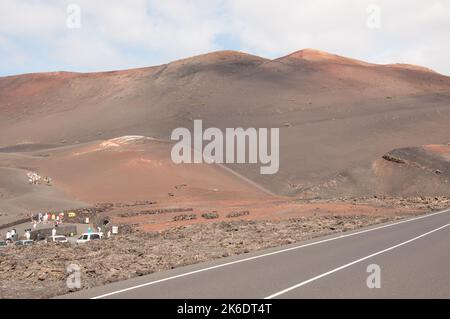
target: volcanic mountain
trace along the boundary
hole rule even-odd
[[[406,195],[450,193],[444,174],[433,175],[433,186],[410,188],[416,175],[409,170],[402,181],[391,187],[385,186],[397,173],[384,174],[383,156],[392,150],[438,144],[445,149],[450,139],[450,78],[425,68],[403,64],[387,65],[373,64],[310,49],[305,49],[277,59],[271,60],[239,52],[221,51],[147,68],[88,74],[65,72],[17,75],[0,78],[0,136],[1,176],[4,182],[7,169],[11,179],[12,170],[43,169],[58,176],[69,191],[67,197],[79,201],[92,201],[87,190],[104,181],[105,170],[116,171],[125,176],[124,163],[147,163],[156,159],[129,155],[116,162],[115,153],[94,152],[87,155],[90,159],[72,158],[60,153],[59,148],[79,153],[85,148],[124,136],[144,136],[160,141],[168,141],[173,129],[180,127],[192,128],[193,120],[202,119],[204,127],[231,128],[280,128],[280,171],[274,175],[260,175],[259,165],[235,164],[225,167],[241,177],[236,185],[227,189],[243,189],[252,196],[260,194],[248,189],[248,185],[258,185],[268,193],[309,197],[330,197],[348,195],[367,195],[379,192]],[[197,169],[186,175],[166,167],[160,175],[129,173],[135,182],[129,184],[128,194],[139,193],[145,181],[157,186],[167,178],[181,184],[184,176],[187,184],[194,180],[194,184],[201,185],[202,175],[211,173],[207,168]],[[148,153],[156,146],[159,159],[169,160],[170,147],[162,154],[163,144],[147,143]],[[0,182],[0,191],[4,198],[17,194],[8,189],[13,184]],[[64,167],[64,158],[75,166],[66,166],[80,175],[71,177],[57,167]],[[38,155],[40,164],[33,166],[25,159],[36,160]],[[448,165],[439,158],[436,170]],[[84,173],[90,188],[81,182]],[[204,189],[216,188],[211,181]],[[222,178],[221,171],[210,175]],[[421,183],[427,183],[427,178],[420,178]]]

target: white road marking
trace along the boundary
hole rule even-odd
[[[396,245],[390,247],[372,254],[349,263],[312,278],[280,291],[269,296],[263,299],[272,299],[286,293],[308,284],[312,282],[334,273],[349,267],[363,261],[392,250],[410,243],[419,239],[426,236],[450,226],[450,223],[430,231],[418,236]]]
[[[93,297],[90,299],[99,299],[148,286],[171,280],[203,272],[228,266],[253,260],[286,252],[324,243],[361,234],[402,224],[449,212],[450,212],[450,209],[445,210],[408,219],[376,227],[363,230],[342,235],[297,246],[279,250],[273,252],[255,256],[234,261],[209,267],[177,275],[146,283],[122,289],[108,293]]]

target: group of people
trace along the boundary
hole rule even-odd
[[[33,227],[33,229],[36,229],[38,224],[42,224],[53,223],[57,226],[63,223],[64,215],[64,213],[55,214],[47,213],[39,213],[35,215],[31,215],[31,220]]]
[[[17,231],[14,227],[12,230],[8,230],[5,235],[5,241],[8,242],[13,242],[18,240],[19,238],[19,236]],[[26,240],[30,240],[31,236],[31,231],[32,230],[29,229],[25,230],[24,236]]]
[[[29,184],[36,185],[40,184],[42,178],[38,173],[34,172],[28,172],[27,175]],[[46,185],[51,185],[52,180],[51,179],[50,177],[44,177],[44,179],[43,180]]]
[[[56,232],[56,227],[63,223],[64,213],[55,214],[47,213],[39,213],[35,215],[31,214],[31,221],[32,229],[25,229],[23,236],[24,240],[30,240],[32,230],[36,230],[38,224],[42,224],[53,223],[54,226],[52,230],[52,236],[55,236]],[[7,231],[5,235],[5,242],[14,242],[19,240],[19,235],[16,229],[14,228]]]
[[[17,231],[14,227],[12,230],[8,230],[5,235],[5,241],[8,243],[12,243],[17,241],[20,239]],[[30,229],[25,229],[24,232],[22,239],[29,240],[30,240],[32,236],[31,235],[32,230]],[[56,236],[57,231],[56,226],[51,230],[51,234],[53,237]],[[39,236],[40,234],[38,232],[38,239],[39,241]],[[0,237],[1,239],[1,235],[0,233]]]
[[[19,237],[18,236],[17,232],[15,228],[11,229],[13,230],[8,230],[6,233],[5,237],[6,241],[12,241],[17,240],[15,239]]]
[[[31,184],[35,185],[39,184],[40,180],[41,180],[41,176],[38,174],[34,172],[29,172],[27,173],[29,184]]]

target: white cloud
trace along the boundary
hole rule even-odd
[[[447,57],[450,47],[448,41],[450,26],[450,1],[440,0],[421,1],[357,0],[302,0],[128,0],[72,0],[1,0],[0,5],[0,37],[9,49],[0,49],[6,60],[17,65],[17,71],[27,70],[21,61],[28,58],[30,70],[35,64],[52,70],[59,68],[85,71],[123,68],[163,63],[176,59],[220,49],[237,49],[267,57],[277,57],[305,47],[310,47],[365,60],[382,63],[411,63],[424,65],[450,75],[450,63]],[[70,30],[66,26],[66,6],[73,2],[81,6],[81,29]],[[366,26],[368,4],[378,5],[381,9],[381,29],[371,29]],[[232,44],[218,39],[234,39]],[[20,51],[20,59],[11,58]],[[28,50],[28,57],[22,55]]]
[[[16,36],[42,36],[48,33],[52,33],[63,28],[66,17],[65,12],[65,6],[55,5],[55,1],[43,2],[45,1],[9,0],[2,0],[0,3],[0,32],[4,34],[10,34]]]

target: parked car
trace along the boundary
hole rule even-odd
[[[76,240],[77,244],[80,244],[88,242],[88,241],[99,240],[102,238],[102,234],[100,233],[84,233]]]
[[[31,240],[18,240],[20,241],[16,241],[15,244],[17,246],[28,246],[33,244],[34,242]]]
[[[8,246],[8,243],[5,241],[0,241],[0,248],[2,248]]]
[[[64,236],[60,235],[56,235],[54,236],[50,236],[46,238],[46,242],[49,243],[53,243],[51,242],[58,243],[67,243],[68,241],[68,239]]]

